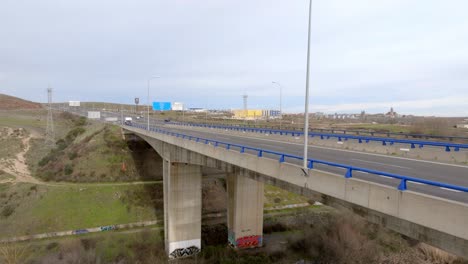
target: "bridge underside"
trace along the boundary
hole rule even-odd
[[[262,246],[263,208],[263,182],[309,197],[314,200],[339,209],[347,209],[370,221],[409,237],[434,246],[468,259],[468,227],[465,222],[468,217],[468,205],[408,191],[402,192],[394,188],[351,178],[347,179],[341,176],[311,169],[307,178],[301,168],[295,165],[215,147],[208,144],[202,144],[170,136],[151,133],[139,129],[129,128],[136,135],[150,144],[163,159],[164,189],[165,231],[166,250],[170,258],[184,257],[199,252],[201,247],[201,167],[217,168],[227,173],[228,203],[228,243],[236,248]]]

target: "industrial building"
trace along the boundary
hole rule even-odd
[[[253,109],[250,109],[246,110],[232,110],[233,118],[236,119],[247,119],[251,120],[260,119],[271,119],[278,118],[281,116],[281,112],[278,110],[271,110]]]

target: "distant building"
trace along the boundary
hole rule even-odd
[[[360,115],[360,119],[363,120],[367,119],[366,118],[366,113],[363,109],[363,111],[361,111]]]
[[[189,108],[188,111],[193,112],[200,113],[207,112],[208,110],[204,108]]]
[[[281,112],[277,110],[269,110],[253,109],[250,109],[246,110],[232,110],[233,118],[236,119],[249,119],[253,120],[258,119],[271,119],[278,118],[281,116]]]
[[[391,107],[389,112],[386,113],[386,116],[392,118],[393,118],[397,117],[397,113],[394,111],[393,107]]]
[[[468,129],[468,124],[457,124],[456,127],[459,128],[463,128]]]

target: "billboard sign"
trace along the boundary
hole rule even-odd
[[[169,102],[153,102],[153,110],[156,111],[167,111],[171,110],[171,103]]]
[[[98,111],[88,111],[88,118],[91,119],[100,119],[100,112]]]
[[[174,102],[172,105],[172,110],[175,111],[183,111],[184,109],[184,104],[180,102]]]
[[[75,106],[79,107],[80,105],[80,101],[69,101],[69,106]]]

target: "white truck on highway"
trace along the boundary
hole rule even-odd
[[[132,121],[132,117],[125,117],[124,120],[124,124],[127,125],[131,125],[133,120]]]

